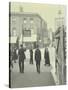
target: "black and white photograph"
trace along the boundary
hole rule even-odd
[[[66,6],[64,5],[57,5],[47,4],[31,3],[13,2],[9,2],[9,41],[10,39],[9,44],[9,87],[14,88],[31,87],[44,86],[48,86],[65,85],[66,83],[66,45]]]

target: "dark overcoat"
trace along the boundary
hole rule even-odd
[[[45,57],[45,62],[46,64],[50,64],[49,52],[47,48],[47,51],[45,48],[44,59]]]
[[[31,48],[30,53],[30,59],[33,59],[33,50]]]
[[[25,59],[25,55],[24,51],[26,51],[22,48],[18,50],[20,51],[18,53],[19,57],[19,60],[24,60]]]
[[[35,54],[35,61],[41,61],[41,51],[38,49],[36,49]]]
[[[13,60],[16,60],[17,58],[16,49],[14,49],[13,54]]]

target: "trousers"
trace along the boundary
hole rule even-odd
[[[40,73],[40,61],[36,61],[36,68],[38,73]]]
[[[24,60],[19,60],[19,69],[21,73],[24,73]]]

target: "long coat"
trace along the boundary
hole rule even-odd
[[[30,53],[30,59],[33,59],[33,50],[31,48]]]
[[[36,49],[35,54],[35,61],[41,61],[41,51],[38,49]]]
[[[47,48],[47,51],[45,48],[44,59],[45,57],[45,62],[46,64],[50,64],[49,52]]]
[[[19,56],[19,60],[24,60],[25,59],[25,55],[24,51],[26,51],[22,48],[18,50],[20,51],[18,52]]]
[[[14,49],[12,59],[15,60],[17,59],[16,49]]]

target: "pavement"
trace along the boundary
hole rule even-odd
[[[23,74],[16,72],[14,73],[13,71],[11,75],[12,76],[11,79],[12,77],[11,86],[12,88],[16,88],[27,87],[32,87],[45,86],[51,86],[55,85],[55,83],[52,75],[51,72],[43,72],[39,74],[35,72],[30,72],[32,73],[28,72],[30,73],[26,72]]]
[[[43,56],[44,56],[43,52],[44,54],[44,50],[42,50],[42,58],[41,62],[40,71],[41,71],[39,75],[36,71],[36,66],[35,59],[33,59],[33,64],[29,64],[29,52],[28,51],[25,53],[27,57],[26,58],[25,62],[24,63],[24,73],[20,73],[19,70],[19,68],[18,59],[16,63],[14,63],[14,68],[12,68],[11,77],[11,87],[14,88],[29,87],[44,86],[49,86],[56,85],[54,79],[54,78],[51,72],[53,70],[53,66],[52,65],[50,66],[45,66],[44,63],[45,62]],[[53,60],[51,58],[54,58],[52,57],[51,57],[50,56],[50,60]]]

